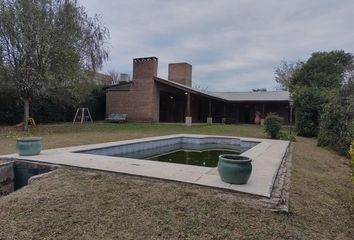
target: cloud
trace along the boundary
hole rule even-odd
[[[85,6],[90,15],[97,14],[101,15],[102,22],[109,28],[111,36],[110,44],[111,48],[109,62],[104,66],[103,71],[110,69],[131,73],[132,67],[132,57],[157,56],[159,60],[159,75],[167,78],[167,63],[172,62],[188,62],[193,65],[193,82],[210,90],[224,91],[239,91],[265,87],[271,90],[275,87],[274,70],[281,60],[293,61],[300,60],[306,60],[314,51],[328,51],[338,49],[342,49],[348,52],[354,52],[354,2],[350,0],[339,1],[333,0],[310,1],[306,0],[281,1],[275,0],[262,1],[248,0],[172,0],[168,1],[160,0],[133,0],[127,1],[99,0],[80,0],[81,4]]]

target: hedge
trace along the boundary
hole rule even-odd
[[[30,116],[35,118],[36,123],[44,123],[63,122],[72,121],[77,107],[89,107],[93,120],[103,120],[105,117],[105,92],[98,88],[95,89],[87,96],[82,104],[70,104],[71,101],[64,101],[54,96],[38,96],[31,101],[30,106]],[[17,98],[15,93],[10,91],[5,92],[3,91],[0,95],[0,124],[15,124],[21,122],[23,118],[23,102],[18,98]]]

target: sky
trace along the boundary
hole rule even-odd
[[[103,73],[113,70],[123,73],[132,73],[132,59],[138,57],[156,56],[159,60],[158,76],[167,79],[168,63],[187,62],[193,66],[193,85],[209,91],[249,91],[255,88],[275,89],[274,71],[283,59],[288,62],[306,61],[313,52],[322,51],[341,50],[354,53],[354,0],[195,0],[79,0],[80,4],[84,6],[90,16],[98,14],[102,23],[110,30],[110,39],[108,43],[110,58],[101,69]]]

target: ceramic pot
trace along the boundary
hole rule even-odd
[[[252,166],[251,162],[252,160],[250,158],[243,156],[231,154],[224,154],[219,156],[218,167],[218,171],[221,178],[223,182],[234,184],[246,184],[251,174],[252,170]]]
[[[25,137],[23,138],[18,138],[17,140],[16,147],[17,151],[20,156],[29,156],[36,155],[40,154],[40,152],[42,148],[42,138],[38,137]]]
[[[257,112],[255,115],[254,123],[258,125],[261,124],[261,117],[260,113]]]

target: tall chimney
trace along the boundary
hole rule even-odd
[[[192,65],[191,65],[187,63],[171,63],[169,64],[168,79],[170,80],[187,86],[191,87],[192,83]]]
[[[157,76],[158,62],[158,58],[156,57],[146,57],[144,58],[137,58],[133,59],[133,80],[136,79],[153,78],[151,77]]]

